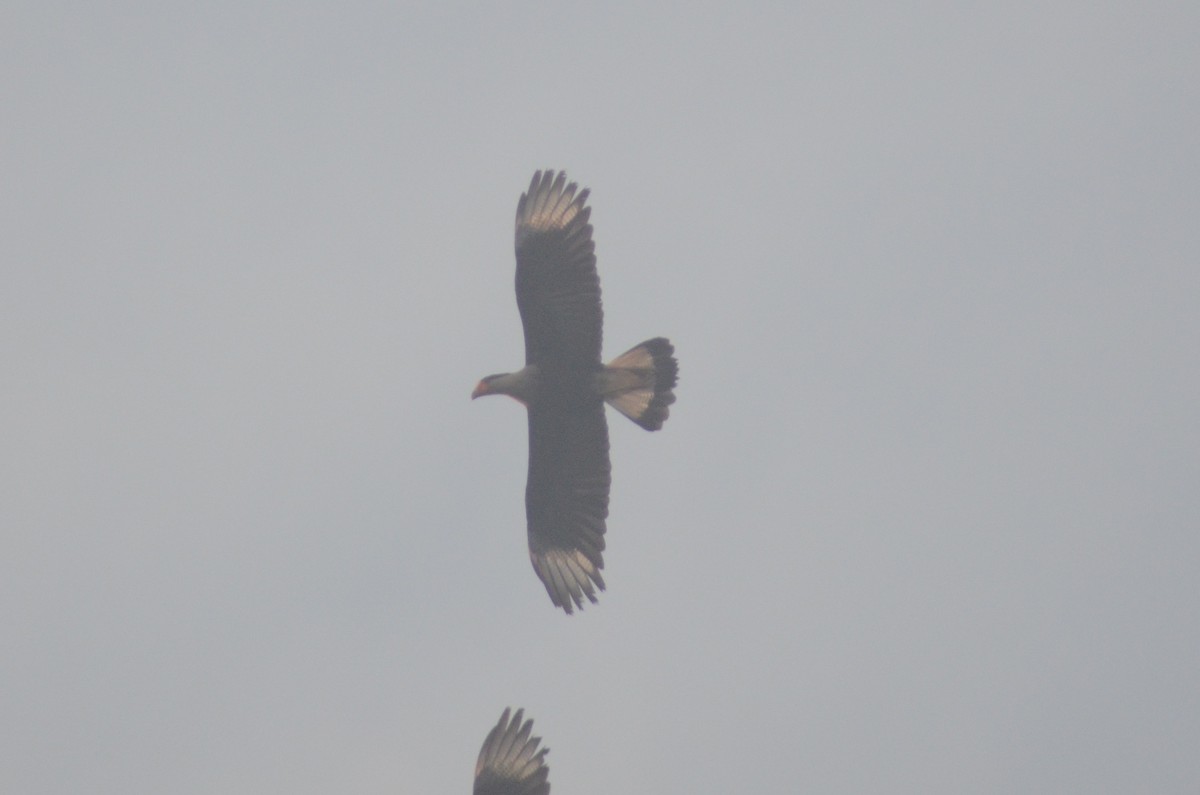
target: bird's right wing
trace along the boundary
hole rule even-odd
[[[529,406],[529,465],[526,499],[530,559],[554,604],[570,614],[575,606],[582,607],[584,598],[596,603],[596,588],[605,589],[601,574],[611,478],[607,427],[602,399],[594,394],[577,402],[568,400]]]
[[[477,760],[473,793],[477,795],[548,795],[550,788],[548,781],[549,768],[544,764],[548,748],[538,749],[541,738],[530,736],[533,720],[523,721],[523,710],[517,710],[510,722],[510,710],[506,707],[497,725],[487,735]]]

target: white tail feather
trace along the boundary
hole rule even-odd
[[[647,430],[658,430],[669,415],[668,406],[676,400],[672,391],[677,379],[677,363],[673,356],[673,346],[664,338],[655,338],[635,347],[612,360],[598,377],[598,391],[611,406]]]

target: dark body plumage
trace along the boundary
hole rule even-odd
[[[554,604],[570,613],[605,587],[601,573],[610,483],[609,447],[604,405],[606,401],[649,430],[658,430],[667,417],[678,372],[671,344],[661,337],[641,344],[605,366],[601,360],[603,314],[586,191],[566,182],[565,173],[537,172],[517,207],[515,235],[517,301],[525,333],[526,367],[519,372],[485,377],[474,394],[509,394],[527,405],[529,422],[529,464],[526,497],[530,557]]]

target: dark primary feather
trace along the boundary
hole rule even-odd
[[[523,721],[523,710],[518,710],[510,721],[510,710],[506,708],[497,724],[486,737],[477,760],[473,793],[477,795],[548,795],[550,788],[548,781],[549,768],[544,764],[548,748],[537,749],[542,739],[531,736],[533,720]]]
[[[527,193],[522,194],[516,213],[515,244],[517,265],[515,282],[518,306],[523,323],[526,347],[526,363],[551,363],[584,366],[598,363],[600,358],[603,318],[589,208],[585,206],[589,190],[578,191],[575,183],[567,184],[565,172],[536,171]]]
[[[574,606],[582,607],[584,598],[596,603],[596,588],[605,589],[601,573],[610,483],[609,442],[602,398],[584,389],[584,382],[565,386],[560,380],[557,391],[545,394],[529,410],[529,466],[526,497],[530,559],[554,604],[571,614]]]

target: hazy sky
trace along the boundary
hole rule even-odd
[[[9,793],[468,793],[478,747],[505,705],[523,706],[546,741],[555,794],[1200,792],[1200,70],[1200,14],[1191,3],[923,4],[684,4],[86,3],[6,2],[0,13],[0,364],[0,638],[0,790]],[[655,334],[673,339],[682,368],[677,403],[663,432],[650,435],[610,411],[614,478],[603,597],[574,618],[554,609],[529,564],[524,537],[525,415],[513,401],[468,399],[478,377],[522,365],[522,335],[512,289],[514,206],[536,168],[561,168],[590,189],[610,357]]]

